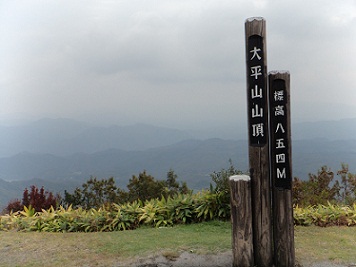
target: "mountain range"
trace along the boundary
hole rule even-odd
[[[20,198],[24,188],[34,184],[55,192],[71,191],[92,176],[103,178],[114,177],[119,187],[124,188],[132,175],[137,175],[144,170],[158,179],[165,179],[170,168],[176,172],[180,181],[186,181],[191,188],[196,189],[208,187],[211,173],[229,167],[229,159],[231,159],[235,167],[245,172],[248,168],[248,142],[240,136],[233,140],[227,140],[219,138],[202,139],[191,132],[142,124],[127,126],[114,126],[100,127],[68,119],[43,119],[26,125],[14,126],[0,126],[0,205],[3,205],[11,199]],[[334,122],[303,123],[292,126],[293,175],[305,180],[309,173],[316,173],[321,166],[328,165],[336,173],[341,163],[349,164],[351,172],[356,166],[356,139],[353,135],[356,124],[356,118]]]
[[[55,155],[67,155],[75,153],[92,153],[108,149],[115,148],[126,150],[142,150],[154,147],[167,145],[190,138],[189,134],[183,131],[143,124],[138,124],[126,126],[120,126],[114,125],[102,127],[93,125],[78,121],[67,119],[52,119],[46,118],[25,125],[11,126],[0,126],[0,157],[6,157],[23,152],[40,153],[47,153]]]

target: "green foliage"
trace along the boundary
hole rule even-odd
[[[356,174],[349,173],[349,169],[347,164],[342,164],[341,167],[341,171],[340,169],[337,173],[341,178],[341,182],[340,193],[341,201],[346,204],[349,205],[353,204],[356,200]]]
[[[176,174],[170,170],[165,181],[158,181],[144,171],[137,176],[133,176],[128,185],[128,193],[116,187],[114,179],[100,180],[93,178],[83,185],[82,189],[77,188],[73,194],[66,194],[65,201],[75,203],[69,205],[38,210],[31,205],[23,207],[23,210],[16,212],[11,211],[6,215],[0,217],[0,230],[34,231],[45,232],[88,232],[132,230],[144,225],[155,227],[162,227],[215,220],[226,220],[230,218],[230,201],[229,176],[242,173],[235,169],[230,160],[230,166],[228,170],[223,169],[219,172],[214,172],[211,176],[214,185],[210,185],[210,190],[203,190],[194,194],[183,184],[179,185]],[[294,225],[309,225],[326,226],[339,225],[356,226],[356,208],[355,199],[356,175],[349,173],[347,165],[342,165],[342,170],[337,173],[341,176],[341,186],[337,181],[333,183],[334,173],[324,165],[316,174],[309,174],[309,181],[294,180],[293,190],[294,196]],[[42,191],[33,190],[34,193],[39,192],[39,196],[44,195]],[[28,194],[24,194],[24,199],[31,199]],[[335,205],[341,201],[343,205]]]
[[[100,180],[95,177],[91,177],[87,182],[83,184],[81,189],[77,187],[72,195],[65,190],[64,202],[67,206],[71,205],[75,207],[81,207],[85,209],[98,208],[105,204],[118,202],[118,198],[117,189],[113,176],[108,179],[102,179]]]
[[[356,226],[356,204],[351,205],[353,206],[330,204],[332,203],[328,203],[325,205],[319,204],[314,206],[310,206],[302,208],[297,205],[294,209],[294,221],[295,225],[299,225],[306,226],[313,225],[325,227],[328,226]]]
[[[320,204],[325,205],[328,203],[341,203],[349,205],[353,204],[356,200],[356,174],[349,173],[347,164],[342,164],[341,169],[337,174],[341,176],[341,186],[338,180],[334,181],[334,173],[326,166],[321,167],[317,174],[309,174],[309,181],[303,181],[297,178],[294,178],[293,185],[293,204],[301,206],[316,205]]]
[[[223,169],[218,172],[214,172],[210,175],[214,185],[211,182],[210,187],[210,191],[214,196],[215,203],[211,205],[214,205],[209,209],[214,209],[215,214],[212,216],[217,218],[226,219],[230,219],[230,184],[229,180],[230,176],[237,175],[243,173],[241,171],[236,169],[233,164],[231,158],[229,161],[230,166],[227,170]],[[205,215],[205,210],[204,213]]]
[[[305,188],[307,193],[307,198],[309,198],[309,203],[313,205],[320,204],[325,204],[328,202],[332,202],[337,197],[338,187],[338,182],[331,186],[331,183],[334,177],[334,173],[326,166],[324,166],[318,171],[317,175],[313,174],[309,174],[309,185]]]
[[[310,206],[303,208],[297,205],[296,205],[293,210],[294,223],[295,225],[308,226],[312,225],[313,221],[313,215],[312,217],[313,212],[313,208],[314,207]]]
[[[65,207],[71,205],[76,208],[81,207],[85,209],[95,208],[99,208],[104,205],[109,205],[113,203],[119,203],[121,204],[129,202],[140,201],[144,202],[147,200],[164,197],[172,197],[181,193],[186,194],[191,191],[188,187],[186,183],[179,184],[177,181],[177,176],[172,169],[167,172],[167,180],[157,180],[152,176],[146,173],[146,171],[141,172],[138,176],[133,175],[127,186],[128,192],[117,187],[116,187],[114,178],[104,179],[99,180],[95,177],[91,177],[87,182],[82,185],[82,188],[76,188],[72,194],[65,192],[63,203]]]
[[[128,201],[133,201],[138,200],[144,201],[155,198],[158,198],[166,194],[166,189],[164,181],[158,181],[152,176],[147,174],[145,170],[137,176],[133,175],[131,179],[129,180],[129,184],[127,185],[129,198]]]
[[[205,192],[203,191],[199,193],[201,194],[197,194],[197,206],[196,211],[198,212],[197,217],[199,220],[203,221],[207,220],[211,220],[214,218],[214,214],[216,209],[216,201],[215,194],[214,194],[210,192]]]
[[[178,176],[176,175],[172,169],[171,169],[167,172],[167,176],[166,180],[165,185],[167,188],[169,192],[169,194],[167,195],[172,196],[177,195],[179,192],[180,187],[178,182],[177,181]]]
[[[98,209],[93,209],[86,210],[81,208],[73,209],[71,206],[67,208],[60,206],[57,210],[52,207],[50,209],[37,212],[31,207],[25,207],[24,210],[18,213],[11,213],[0,217],[0,230],[6,231],[11,230],[24,231],[53,232],[101,232],[130,230],[138,228],[142,225],[146,225],[154,227],[165,227],[180,224],[196,223],[200,222],[225,219],[224,210],[219,207],[218,200],[218,196],[208,191],[202,191],[195,194],[188,195],[180,194],[175,197],[148,200],[143,204],[139,201],[123,204],[114,204],[110,207],[102,207]],[[294,206],[294,221],[295,225],[307,226],[311,225],[324,226],[356,226],[356,204],[350,206],[327,203],[326,205],[319,205],[303,207]]]
[[[74,209],[70,206],[66,208],[60,206],[57,210],[52,207],[50,209],[37,212],[31,207],[25,207],[24,210],[18,213],[13,213],[0,217],[0,230],[7,230],[29,231],[64,232],[86,232],[109,231],[117,231],[131,229],[135,229],[141,225],[147,225],[155,227],[162,227],[171,226],[175,224],[182,224],[200,222],[218,219],[226,219],[226,215],[219,207],[218,195],[207,191],[202,191],[196,194],[182,194],[178,193],[173,197],[164,197],[148,200],[143,203],[142,201],[135,201],[122,204],[113,204],[110,206],[105,205],[97,209],[92,208],[87,210],[80,207]]]
[[[210,185],[210,191],[214,193],[218,193],[223,192],[227,194],[228,195],[230,191],[229,177],[234,175],[241,174],[242,174],[242,172],[234,167],[231,158],[229,161],[230,165],[228,169],[227,170],[223,169],[218,172],[213,172],[210,176],[215,185],[211,184]]]
[[[177,180],[177,176],[171,168],[167,173],[167,177],[165,181],[163,180],[156,180],[153,176],[149,175],[144,171],[137,176],[139,177],[134,176],[129,180],[129,184],[127,185],[128,191],[127,195],[128,197],[127,201],[131,202],[139,199],[144,202],[148,200],[164,197],[166,198],[176,196],[180,193],[184,194],[188,194],[191,190],[188,188],[187,184],[183,182],[180,186]]]
[[[195,221],[194,214],[195,216],[195,201],[191,194],[180,194],[173,198],[169,198],[167,202],[171,205],[174,212],[173,222],[176,224],[182,224],[191,223]]]

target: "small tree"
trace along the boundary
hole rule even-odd
[[[303,202],[305,197],[305,194],[303,186],[304,186],[304,182],[299,179],[298,177],[294,177],[292,185],[292,189],[293,205],[302,205]]]
[[[18,200],[11,201],[7,206],[5,209],[5,212],[14,212],[22,210],[24,206],[28,207],[30,206],[34,208],[37,213],[43,209],[49,209],[52,205],[52,207],[56,208],[60,200],[60,196],[58,195],[54,196],[52,192],[45,191],[44,186],[39,189],[34,185],[33,184],[30,188],[30,192],[26,187],[24,191],[22,201]]]
[[[327,204],[327,202],[337,202],[339,197],[340,187],[339,182],[337,181],[333,183],[334,173],[326,166],[322,166],[317,174],[309,174],[309,181],[302,181],[298,178],[294,178],[293,189],[293,203],[302,206],[322,204]]]
[[[49,209],[52,205],[52,207],[56,208],[58,202],[60,197],[59,196],[55,197],[52,192],[45,191],[43,186],[39,190],[36,186],[32,185],[30,193],[28,193],[27,187],[24,191],[23,198],[23,205],[29,207],[27,206],[32,206],[35,210],[37,212],[42,210],[43,209]]]
[[[129,201],[139,200],[144,201],[155,198],[159,198],[167,195],[168,191],[165,181],[158,181],[152,176],[147,174],[145,170],[137,176],[133,175],[129,182],[127,186],[128,190]]]
[[[231,158],[229,161],[230,165],[227,170],[223,169],[218,172],[213,172],[210,176],[215,185],[210,182],[210,192],[216,196],[218,215],[218,217],[226,219],[230,217],[230,184],[229,177],[235,175],[243,173],[237,169],[233,166]]]
[[[72,205],[73,208],[77,208],[78,207],[83,206],[83,200],[82,191],[81,189],[77,187],[74,191],[73,194],[71,194],[66,190],[65,189],[64,194],[63,205],[68,207],[68,206]]]
[[[341,190],[340,197],[341,202],[345,203],[345,204],[349,205],[353,204],[356,200],[356,174],[353,174],[349,172],[349,168],[347,164],[341,164],[341,169],[337,173],[341,178]]]
[[[167,173],[166,186],[169,192],[168,194],[171,196],[178,194],[179,190],[179,183],[175,180],[177,180],[177,176],[171,168]]]
[[[222,192],[228,195],[228,201],[230,198],[230,188],[229,177],[235,175],[242,174],[242,172],[234,167],[231,158],[229,161],[230,166],[227,170],[223,169],[221,171],[217,172],[213,172],[210,176],[215,185],[214,186],[211,182],[210,185],[210,191],[214,193],[218,193]]]
[[[186,182],[181,182],[181,186],[179,188],[179,193],[184,194],[190,194],[194,191],[192,190],[188,187],[188,186]]]
[[[90,179],[82,185],[82,188],[76,188],[73,194],[71,194],[65,191],[64,204],[68,206],[71,205],[76,208],[77,207],[82,207],[86,209],[94,208],[98,208],[104,205],[116,202],[119,202],[118,188],[116,187],[114,178],[104,179],[99,180],[95,177],[90,177]]]
[[[82,185],[82,188],[76,188],[72,194],[66,191],[64,193],[64,199],[63,203],[67,206],[71,205],[75,208],[82,207],[85,209],[98,208],[104,205],[109,205],[113,203],[122,203],[131,202],[137,200],[145,201],[154,198],[173,196],[178,193],[189,193],[190,191],[185,182],[180,187],[178,182],[176,181],[177,176],[172,169],[167,174],[167,180],[163,181],[157,180],[152,176],[146,173],[146,171],[141,172],[138,176],[133,175],[127,186],[128,192],[117,187],[116,187],[114,178],[105,179],[99,180],[92,176],[87,182]]]
[[[167,178],[165,184],[165,185],[167,188],[167,194],[164,196],[171,196],[171,197],[175,196],[180,193],[183,194],[187,194],[191,192],[191,191],[188,187],[186,182],[181,182],[181,186],[177,180],[178,176],[175,173],[171,168],[167,173]]]

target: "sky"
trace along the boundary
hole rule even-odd
[[[267,60],[268,70],[288,70],[291,75],[291,110],[292,122],[331,120],[356,117],[356,48],[356,0],[333,1],[263,0],[215,0],[120,0],[82,1],[63,0],[59,1],[1,0],[0,5],[0,120],[49,117],[54,118],[71,118],[95,122],[122,124],[145,123],[176,128],[212,126],[220,127],[230,124],[247,123],[244,23],[248,17],[264,17],[267,25]]]

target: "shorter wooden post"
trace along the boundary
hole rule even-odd
[[[233,266],[234,267],[249,267],[254,266],[253,244],[252,221],[251,194],[251,180],[249,176],[245,175],[235,175],[230,177],[231,197],[231,209],[232,231]]]

